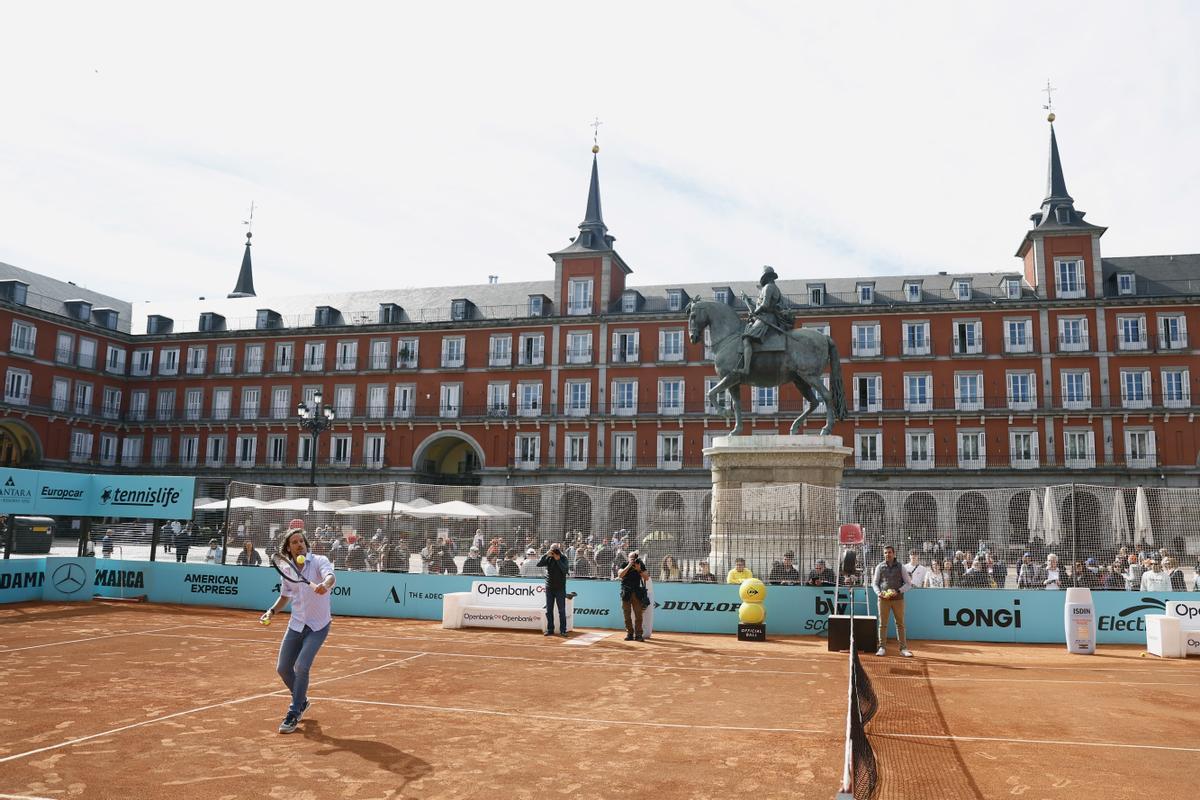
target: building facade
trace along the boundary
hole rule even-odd
[[[0,366],[5,376],[0,435],[0,463],[40,468],[195,473],[208,485],[234,480],[306,484],[314,456],[321,484],[397,481],[474,484],[565,482],[638,487],[703,487],[711,483],[702,450],[730,424],[705,398],[715,379],[704,344],[689,341],[685,308],[697,296],[741,307],[741,293],[755,294],[753,281],[635,286],[602,217],[598,164],[594,155],[584,222],[568,247],[552,253],[546,281],[273,298],[254,296],[248,239],[235,291],[226,299],[140,306],[0,264]],[[778,282],[800,324],[828,331],[839,347],[851,414],[835,431],[854,449],[845,484],[903,489],[1031,485],[1071,482],[1123,485],[1196,486],[1200,445],[1193,392],[1200,364],[1187,329],[1200,330],[1200,255],[1103,257],[1102,228],[1085,221],[1067,191],[1053,127],[1046,195],[1018,249],[1013,270],[888,277],[787,279]],[[755,433],[785,432],[803,404],[795,388],[745,391]],[[297,403],[311,403],[319,392],[336,413],[334,426],[314,443],[297,423]]]

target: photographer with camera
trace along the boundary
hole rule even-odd
[[[646,565],[641,560],[638,551],[634,550],[628,554],[628,560],[617,573],[620,584],[620,593],[626,630],[626,641],[644,641],[643,632],[643,616],[645,605],[644,598],[646,593],[644,582],[647,571]]]
[[[559,622],[559,635],[565,638],[568,636],[566,614],[566,583],[568,571],[568,564],[560,543],[553,543],[537,563],[538,568],[545,568],[546,582],[545,588],[547,628],[545,636],[554,636],[554,608],[557,604]]]

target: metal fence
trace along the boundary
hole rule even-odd
[[[159,525],[157,559],[255,563],[274,547],[292,520],[303,520],[315,551],[328,555],[343,569],[480,574],[538,574],[525,560],[559,541],[568,552],[574,578],[611,579],[628,550],[638,549],[658,580],[722,582],[739,557],[756,576],[778,584],[826,581],[838,558],[836,531],[841,523],[859,523],[866,533],[868,563],[879,561],[884,544],[894,545],[902,562],[915,552],[914,577],[922,584],[984,588],[1063,588],[1080,584],[1096,589],[1193,589],[1200,551],[1200,489],[1129,489],[1073,484],[1039,488],[920,490],[847,489],[795,484],[724,490],[606,488],[571,484],[471,487],[392,483],[316,488],[233,482],[226,497],[201,503],[192,521]],[[112,557],[149,558],[150,523],[93,526],[92,537],[98,557],[112,544]]]

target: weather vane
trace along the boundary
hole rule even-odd
[[[249,211],[249,218],[242,223],[247,226],[247,237],[249,238],[252,234],[252,225],[255,206],[253,199]]]
[[[1050,81],[1048,78],[1044,91],[1047,95],[1047,103],[1043,105],[1043,108],[1049,112],[1047,118],[1049,122],[1053,122],[1055,118],[1053,110],[1052,93],[1057,90],[1054,86],[1053,88]]]
[[[593,122],[589,124],[589,127],[593,127],[594,132],[593,137],[593,153],[599,153],[598,140],[598,133],[599,127],[603,124],[597,116]]]

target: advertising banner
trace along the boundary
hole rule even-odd
[[[38,471],[6,468],[0,468],[0,513],[7,514],[34,514],[34,505],[38,490]]]
[[[42,600],[45,572],[45,558],[21,558],[19,559],[0,560],[0,603],[16,603]]]
[[[9,514],[146,518],[151,519],[186,519],[192,516],[195,479],[190,477],[109,475],[11,469],[0,469],[0,513]]]
[[[85,473],[73,473],[42,471],[31,471],[36,477],[38,487],[32,512],[24,512],[47,516],[57,515],[68,516],[93,516],[91,499],[93,476]]]
[[[48,602],[63,602],[90,601],[93,597],[92,589],[96,559],[90,558],[69,558],[48,556],[44,560],[44,578],[41,599]]]

